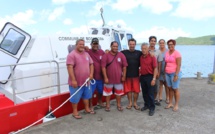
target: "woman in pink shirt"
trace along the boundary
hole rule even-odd
[[[176,50],[175,49],[176,41],[172,39],[171,39],[167,42],[169,50],[165,55],[165,71],[166,75],[165,75],[168,88],[169,88],[169,103],[166,107],[166,109],[173,108],[173,111],[177,112],[176,111],[178,110],[178,106],[180,95],[179,90],[178,90],[180,82],[181,76],[181,70],[180,72],[181,66],[181,59],[182,61],[181,54]],[[175,100],[175,104],[174,106],[172,102],[173,100],[173,94],[174,96]]]

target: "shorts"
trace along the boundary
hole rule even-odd
[[[118,96],[120,96],[124,94],[123,88],[123,84],[121,83],[119,84],[104,84],[103,96],[109,96],[113,94],[113,87],[114,89],[114,94]]]
[[[174,89],[178,89],[179,87],[180,81],[182,74],[180,71],[178,75],[178,79],[175,83],[173,80],[175,73],[169,73],[171,74],[166,73],[166,82],[168,87],[172,87]]]
[[[97,92],[100,94],[103,94],[103,90],[104,86],[103,80],[96,80],[95,84],[91,84],[92,94],[94,93],[97,88]]]
[[[126,78],[126,81],[123,83],[124,87],[124,91],[125,93],[132,92],[139,93],[140,91],[140,84],[139,77],[134,77],[136,78]]]
[[[75,94],[70,100],[70,102],[75,104],[79,103],[79,102],[81,98],[84,99],[88,99],[92,98],[92,91],[91,91],[89,86],[83,86],[80,90],[80,91]],[[72,95],[81,87],[79,86],[76,88],[72,88],[74,87],[70,86],[69,85],[70,95]]]
[[[165,80],[165,73],[160,73],[159,80],[164,82]]]

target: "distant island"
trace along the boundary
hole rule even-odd
[[[215,35],[209,35],[207,36],[203,36],[194,38],[186,37],[178,37],[176,40],[177,45],[215,45]],[[137,45],[141,45],[143,43],[137,43]]]
[[[215,45],[215,35],[207,35],[209,36],[195,37],[197,38],[182,37],[178,37],[176,40],[177,44],[180,45]]]

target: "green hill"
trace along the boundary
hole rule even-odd
[[[207,36],[204,36],[195,38],[183,37],[178,37],[176,40],[177,44],[182,45],[215,45],[215,35],[211,35]]]

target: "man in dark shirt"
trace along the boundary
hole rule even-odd
[[[140,72],[141,74],[140,79],[142,91],[144,102],[144,107],[140,110],[143,111],[149,108],[149,116],[153,116],[155,111],[154,92],[155,88],[155,84],[157,72],[157,64],[156,57],[152,56],[154,57],[151,56],[148,50],[149,48],[147,43],[143,43],[141,47],[141,49],[143,54],[140,58]]]
[[[126,81],[124,83],[124,90],[125,94],[127,94],[128,99],[129,103],[126,108],[129,109],[133,108],[132,107],[132,92],[133,94],[133,105],[136,110],[138,110],[140,109],[138,105],[137,106],[137,101],[140,90],[139,76],[140,58],[141,54],[142,56],[142,52],[137,50],[135,50],[136,42],[136,40],[132,38],[133,39],[129,39],[128,43],[129,47],[129,50],[123,50],[122,52],[125,56],[128,63],[126,75]]]

